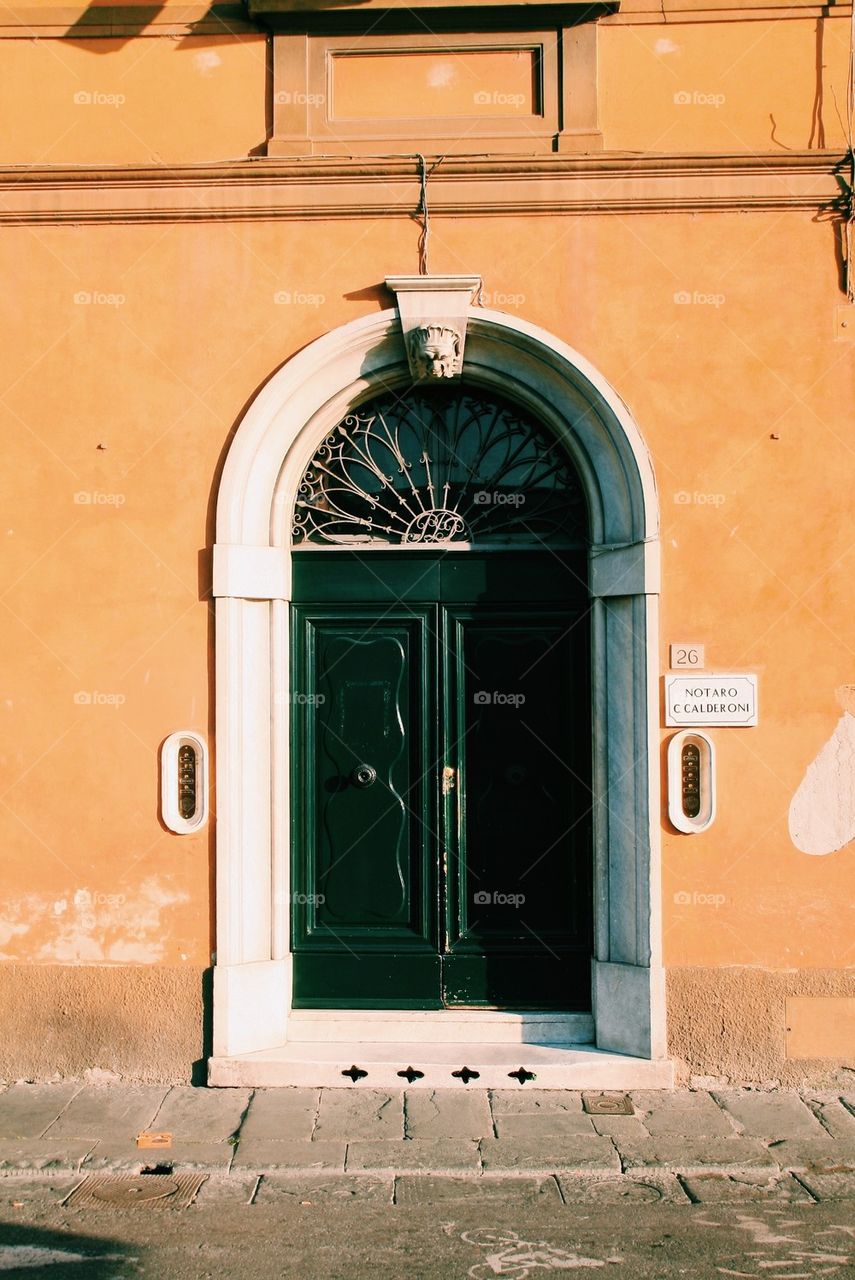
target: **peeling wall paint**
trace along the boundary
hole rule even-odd
[[[837,698],[844,711],[832,735],[808,767],[791,803],[789,813],[789,833],[794,845],[802,852],[813,855],[825,855],[838,851],[855,839],[855,685],[843,685],[837,692]]]
[[[7,902],[0,924],[0,960],[14,961],[20,958],[8,944],[31,933],[44,939],[34,953],[36,962],[156,964],[164,960],[169,932],[163,916],[170,908],[190,900],[187,892],[173,888],[156,877],[150,877],[128,893],[110,893],[79,887],[56,899],[31,893]]]

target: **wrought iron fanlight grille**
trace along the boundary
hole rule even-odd
[[[586,505],[578,476],[561,443],[518,408],[491,396],[455,390],[412,392],[401,398],[390,394],[373,399],[346,416],[325,439],[305,471],[298,491],[293,526],[294,543],[305,546],[371,544],[421,546],[441,543],[582,545],[587,527]]]

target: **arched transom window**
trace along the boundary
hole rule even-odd
[[[293,537],[297,546],[373,544],[415,546],[445,543],[580,546],[587,528],[586,506],[578,475],[561,443],[523,410],[486,392],[453,389],[414,390],[400,397],[390,392],[372,399],[346,416],[325,438],[302,477],[295,506]]]

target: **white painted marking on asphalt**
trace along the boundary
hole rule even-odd
[[[512,1277],[516,1280],[524,1280],[538,1270],[570,1270],[582,1268],[601,1268],[607,1264],[602,1260],[584,1257],[545,1242],[535,1242],[524,1240],[515,1232],[482,1228],[461,1234],[461,1239],[465,1242],[490,1251],[484,1260],[470,1268],[468,1274],[474,1280],[486,1280],[490,1275]]]

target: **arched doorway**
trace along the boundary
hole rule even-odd
[[[562,444],[511,402],[458,381],[375,395],[350,411],[319,445],[298,487],[293,529],[291,756],[293,787],[291,876],[294,1008],[591,1010],[591,765],[587,513],[581,483]]]
[[[398,394],[411,383],[397,312],[389,310],[334,330],[290,360],[262,390],[241,424],[227,459],[219,495],[214,585],[217,607],[217,946],[215,977],[213,1082],[235,1082],[229,1065],[242,1055],[272,1053],[287,1042],[295,989],[289,911],[296,890],[291,881],[291,714],[293,693],[290,620],[295,583],[301,593],[299,557],[339,555],[340,551],[298,551],[303,535],[292,535],[298,491],[320,444],[348,414],[377,395]],[[598,1047],[657,1061],[664,1056],[664,999],[659,945],[657,604],[658,600],[658,507],[649,456],[628,410],[607,383],[576,353],[543,330],[499,313],[470,309],[462,383],[470,392],[510,404],[558,442],[579,480],[588,514],[586,578],[590,627],[591,786],[593,943],[590,986]]]

